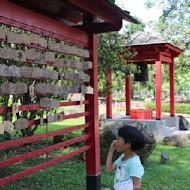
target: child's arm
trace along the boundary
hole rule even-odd
[[[141,188],[141,179],[136,177],[133,177],[133,190],[140,190]]]
[[[112,141],[112,142],[110,146],[109,151],[107,155],[106,164],[106,172],[110,173],[111,172],[114,170],[115,170],[116,166],[115,163],[112,163],[113,152],[116,150],[116,140]]]

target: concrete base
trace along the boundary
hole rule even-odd
[[[142,125],[147,126],[148,131],[154,135],[156,141],[162,141],[164,137],[169,136],[174,132],[179,130],[179,118],[177,117],[163,117],[162,120],[155,120],[155,118],[152,120],[142,120],[130,119],[130,116],[126,115],[128,116],[121,116],[110,119],[107,119],[103,121],[100,121],[102,127],[111,125],[112,126],[114,127],[113,132],[114,130],[117,135],[118,128],[119,128],[124,125],[131,125],[135,126]]]

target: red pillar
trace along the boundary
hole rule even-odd
[[[125,92],[126,90],[126,115],[130,115],[131,105],[131,80],[130,76],[127,76],[126,79]]]
[[[87,72],[90,76],[90,85],[94,90],[94,94],[90,95],[85,95],[85,100],[89,100],[89,104],[85,106],[85,112],[89,112],[90,114],[91,115],[85,117],[85,122],[90,124],[90,127],[86,128],[85,131],[86,133],[91,135],[91,138],[86,141],[86,145],[90,145],[91,149],[86,152],[86,169],[87,175],[86,179],[87,185],[87,190],[101,190],[100,168],[100,149],[99,128],[99,124],[98,103],[98,37],[97,35],[89,34],[89,49],[90,49],[92,53],[90,59],[93,63],[93,69],[89,70]],[[93,17],[89,14],[84,21],[84,23],[87,28],[93,21]]]
[[[162,83],[161,79],[162,81],[161,67],[161,63],[160,59],[155,62],[156,68],[156,118],[157,120],[161,120],[161,99],[162,89],[161,87]]]
[[[175,86],[174,71],[174,63],[175,65],[174,60],[174,58],[172,58],[172,62],[170,64],[170,114],[171,116],[175,116]]]
[[[111,71],[107,68],[106,67],[106,72],[107,76],[106,81],[106,87],[107,91],[106,100],[106,114],[107,118],[112,118],[112,86],[111,88],[112,80],[112,75]]]

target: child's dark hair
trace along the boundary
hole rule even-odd
[[[118,134],[118,135],[124,139],[126,145],[126,143],[131,143],[131,147],[133,151],[135,151],[143,148],[145,143],[144,137],[142,133],[135,127],[127,125],[119,129]]]

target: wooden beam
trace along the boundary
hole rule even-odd
[[[98,1],[98,4],[96,1],[86,0],[69,0],[69,2],[86,11],[91,13],[92,14],[101,18],[108,22],[113,23],[111,24],[117,25],[118,19],[122,19],[121,20],[123,19],[118,17],[120,17],[118,12],[117,11],[112,9],[108,9],[108,4],[103,4],[102,1]]]
[[[87,33],[76,28],[73,28],[55,20],[40,14],[36,13],[25,8],[14,4],[9,2],[7,1],[9,0],[3,0],[3,2],[1,2],[0,9],[0,23],[1,23],[16,27],[21,28],[21,29],[31,31],[35,33],[54,38],[79,45],[86,47],[88,46],[88,35]]]
[[[85,25],[81,25],[73,26],[81,30],[91,33],[95,34],[108,32],[119,31],[121,29],[122,25],[122,23],[120,19],[117,23],[117,25],[114,25],[107,22],[99,23],[94,23],[90,25],[87,27],[83,26]]]

